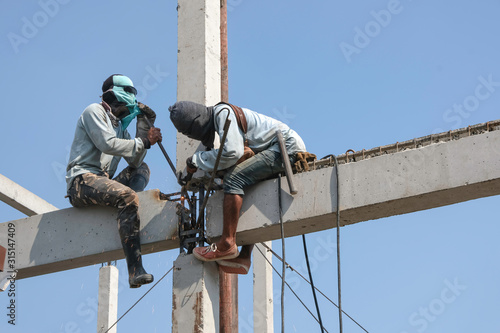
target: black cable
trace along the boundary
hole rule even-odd
[[[286,281],[283,279],[281,274],[278,271],[267,258],[259,247],[256,247],[260,253],[264,256],[265,259],[272,268],[281,279],[282,277],[282,282],[284,280],[286,285],[294,295],[304,307],[319,324],[319,322],[317,318],[316,318],[312,312],[300,298]],[[328,333],[329,332],[325,329],[326,332]]]
[[[320,324],[321,332],[324,332],[324,330],[320,312],[319,305],[317,299],[315,288],[311,271],[310,266],[307,249],[306,238],[304,234],[303,233],[302,237],[305,256],[308,272],[311,286],[314,300],[318,316],[319,324]]]
[[[285,243],[284,228],[282,216],[282,209],[281,186],[281,175],[278,178],[278,189],[279,211],[281,231],[282,249],[282,255],[284,259],[285,257]],[[285,259],[283,260],[282,268],[282,272],[281,301],[281,317],[282,321],[281,326],[281,333],[285,333],[284,314],[284,302],[285,280],[285,276],[286,270]]]
[[[338,291],[338,299],[339,321],[339,333],[343,333],[342,311],[341,298],[341,275],[340,252],[340,203],[339,180],[339,174],[338,169],[339,167],[337,157],[333,155],[335,161],[336,177],[336,187],[337,203],[336,201],[337,207],[336,219],[337,237],[337,269]]]
[[[150,289],[133,304],[117,321],[107,329],[104,333],[106,333],[110,330],[130,311],[156,286],[161,280],[172,271],[174,267],[173,267],[163,275]]]
[[[285,262],[286,266],[298,275],[305,281],[310,284],[312,283],[306,279],[301,273],[292,266],[289,264]],[[349,314],[342,310],[342,313],[348,317],[350,319],[357,325],[366,332],[369,333],[367,330],[352,317]],[[314,287],[320,294],[332,304],[336,307],[338,308],[338,305],[333,301],[325,294],[320,290],[316,287]],[[269,247],[264,243],[259,243],[263,246],[275,256],[278,260],[283,261],[281,257]],[[271,262],[270,265],[272,266]]]

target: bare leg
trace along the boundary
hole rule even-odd
[[[243,196],[235,194],[230,194],[226,193],[224,196],[223,207],[223,229],[222,236],[217,244],[217,248],[221,250],[221,251],[225,251],[232,247],[236,240],[236,232],[240,213],[243,201]]]

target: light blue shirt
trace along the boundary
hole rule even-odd
[[[131,139],[130,134],[125,130],[123,130],[121,125],[114,127],[107,113],[101,104],[94,103],[88,106],[81,115],[77,123],[75,134],[70,153],[69,162],[67,168],[66,180],[68,190],[76,176],[86,173],[103,174],[105,171],[111,178],[115,173],[120,159],[124,157],[128,164],[134,167],[140,166],[146,154],[146,150],[141,139],[137,138]]]
[[[277,120],[248,109],[242,108],[246,118],[248,127],[246,134],[239,128],[236,117],[233,111],[229,112],[230,125],[219,163],[218,170],[222,170],[234,165],[243,154],[244,150],[244,142],[247,138],[249,147],[256,153],[268,149],[278,152],[280,151],[276,134],[276,129],[281,131],[285,140],[287,151],[289,155],[306,151],[305,144],[299,135],[285,124]],[[192,161],[195,166],[205,171],[212,171],[214,167],[219,149],[213,149],[209,151],[202,151],[196,152],[193,156]],[[215,106],[213,115],[214,119],[215,129],[222,139],[224,125],[230,108],[227,104]]]

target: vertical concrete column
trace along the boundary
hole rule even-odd
[[[177,80],[177,101],[187,100],[206,105],[213,105],[220,101],[221,93],[220,16],[220,1],[208,0],[178,0],[178,57]],[[178,132],[177,137],[177,171],[185,168],[185,160],[198,149],[204,149],[198,141],[191,140]]]
[[[198,260],[191,254],[180,254],[174,263],[173,284],[172,311],[172,333],[215,333],[219,332],[219,303],[218,270],[216,262],[202,262]]]
[[[273,333],[273,291],[272,268],[267,261],[272,262],[272,253],[260,244],[256,244],[253,253],[253,260],[254,290],[253,289],[254,303],[253,311],[254,319],[254,332],[265,333]],[[271,248],[273,242],[269,241],[264,243]],[[261,252],[265,254],[265,258],[261,253]]]
[[[100,268],[99,273],[98,305],[97,332],[102,333],[106,332],[117,320],[118,296],[118,270],[116,266],[108,265]],[[117,326],[115,325],[108,333],[117,333]]]
[[[208,0],[178,0],[178,44],[177,101],[187,100],[205,105],[213,105],[220,101],[221,91],[220,14],[220,1]],[[219,331],[219,302],[218,269],[216,263],[202,263],[190,255],[181,254],[176,261],[173,282],[172,333],[197,332],[202,333]],[[177,132],[176,166],[177,170],[184,170],[185,162],[195,151],[204,149],[200,142],[192,140]]]

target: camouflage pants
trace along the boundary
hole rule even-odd
[[[80,175],[75,178],[71,187],[68,191],[70,202],[74,207],[86,207],[96,205],[114,207],[118,208],[118,216],[117,218],[119,233],[122,240],[131,236],[137,236],[139,232],[140,222],[138,212],[139,200],[136,192],[143,191],[149,180],[150,170],[146,163],[142,163],[140,167],[136,169],[129,166],[122,171],[118,176],[113,179],[109,179],[108,174],[98,175],[91,173],[87,173]]]

